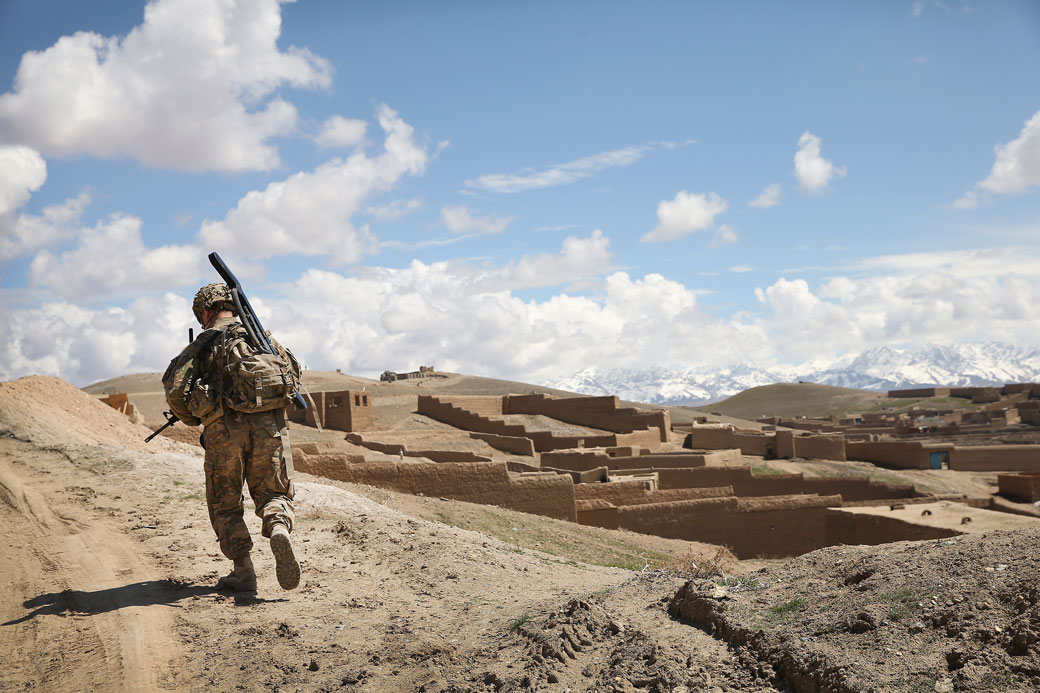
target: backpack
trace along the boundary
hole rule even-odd
[[[292,353],[275,343],[276,355],[256,350],[249,341],[245,328],[240,323],[233,323],[223,330],[213,343],[214,375],[219,373],[217,386],[221,399],[232,409],[246,414],[284,408],[291,402],[299,390],[300,368]]]

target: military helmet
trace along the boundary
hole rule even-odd
[[[205,310],[236,310],[233,301],[230,290],[225,283],[212,283],[199,289],[194,298],[192,309],[198,321],[202,324],[202,315]]]

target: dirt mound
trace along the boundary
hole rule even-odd
[[[178,443],[157,438],[147,445],[142,440],[151,433],[151,429],[133,422],[126,416],[60,378],[45,376],[28,376],[15,381],[0,383],[0,433],[29,441],[41,446],[58,446],[74,444],[122,446],[133,450],[156,452],[182,449]]]
[[[726,581],[692,581],[683,586],[669,604],[670,613],[729,641],[748,667],[757,665],[768,672],[775,685],[797,691],[930,690],[1040,690],[1040,557],[1037,553],[1040,530],[1030,529],[870,547],[832,547],[801,556],[784,565]]]

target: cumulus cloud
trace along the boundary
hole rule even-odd
[[[609,240],[598,228],[587,238],[567,237],[564,241],[560,253],[544,253],[536,255],[524,256],[514,263],[509,264],[500,274],[502,279],[498,284],[500,288],[515,289],[553,286],[602,274],[610,269],[612,261],[609,249]]]
[[[130,291],[146,290],[195,284],[202,276],[202,251],[194,246],[165,246],[157,248],[146,248],[141,238],[141,219],[124,214],[115,214],[91,229],[84,229],[79,232],[78,247],[56,255],[47,250],[39,252],[30,264],[29,277],[33,285],[45,287],[67,299],[89,300]]]
[[[363,143],[367,129],[367,124],[364,120],[354,119],[348,119],[338,115],[330,118],[324,123],[321,130],[315,139],[319,146],[330,148],[336,147],[347,148],[357,146]]]
[[[654,273],[638,279],[617,271],[606,278],[603,292],[592,298],[561,293],[544,300],[523,301],[509,291],[496,289],[483,276],[460,274],[447,264],[426,265],[417,261],[408,268],[347,276],[311,269],[292,288],[293,300],[272,304],[275,322],[288,326],[285,338],[311,367],[327,369],[339,367],[355,373],[376,374],[390,363],[435,363],[439,368],[535,382],[575,371],[591,363],[606,365],[697,361],[710,362],[722,359],[736,338],[751,355],[760,354],[766,342],[756,327],[734,323],[727,326],[700,311],[694,291]]]
[[[872,272],[866,276],[840,276],[829,279],[814,290],[803,278],[783,279],[755,293],[768,312],[756,320],[756,325],[771,336],[778,347],[777,357],[792,362],[862,350],[872,346],[911,343],[998,341],[1020,344],[1037,344],[1035,326],[1040,317],[1040,254],[1035,249],[1007,248],[871,258],[856,265],[858,269]]]
[[[26,146],[0,146],[0,217],[10,214],[25,204],[29,199],[32,193],[40,188],[46,180],[47,176],[46,164],[40,153]]]
[[[153,166],[196,170],[267,170],[279,165],[278,152],[269,140],[293,132],[298,121],[295,106],[272,94],[280,87],[317,88],[330,84],[329,63],[303,49],[280,50],[276,44],[281,29],[280,0],[154,0],[145,7],[144,22],[124,37],[104,37],[88,31],[62,37],[49,49],[24,53],[11,91],[0,96],[0,131],[7,142],[28,145],[47,155],[88,154],[105,157],[126,155]]]
[[[782,191],[780,183],[774,183],[767,186],[758,196],[748,203],[752,207],[768,208],[780,204],[782,196]]]
[[[659,149],[673,149],[691,143],[689,141],[680,143],[672,142],[659,142],[608,151],[564,163],[552,165],[542,169],[526,168],[514,173],[501,173],[487,174],[463,182],[466,188],[499,193],[513,193],[573,183],[579,180],[596,174],[610,168],[629,166],[653,151]]]
[[[488,234],[494,234],[501,233],[513,219],[512,217],[496,217],[491,215],[480,217],[474,217],[468,208],[464,205],[446,206],[441,209],[441,221],[448,230],[457,233],[463,233],[476,232]]]
[[[845,167],[837,167],[830,161],[822,157],[821,152],[822,139],[807,131],[800,136],[798,143],[799,148],[794,157],[795,169],[795,175],[802,189],[811,193],[819,192],[826,188],[830,181],[836,177],[840,178],[845,176],[847,172]]]
[[[60,204],[44,208],[40,216],[22,213],[12,217],[0,216],[0,262],[5,262],[26,252],[47,246],[64,239],[71,238],[79,228],[83,212],[91,201],[88,193],[85,192]]]
[[[328,255],[332,263],[338,265],[356,262],[364,255],[378,251],[378,240],[367,226],[356,227],[351,219],[371,195],[391,189],[406,175],[417,175],[424,171],[429,160],[429,152],[415,141],[414,129],[386,104],[378,108],[377,119],[385,134],[383,151],[372,157],[360,149],[345,159],[333,159],[309,173],[297,173],[285,180],[272,183],[262,191],[251,191],[220,221],[205,221],[198,234],[202,245],[219,250],[233,249],[249,258],[267,258],[285,254]]]
[[[0,313],[0,380],[9,380],[31,374],[56,375],[79,386],[130,372],[161,371],[186,339],[186,329],[194,323],[189,301],[179,296],[167,294],[158,298],[144,297],[135,300],[129,306],[92,310],[65,302],[45,303],[31,310],[17,309],[7,305]]]
[[[693,194],[682,190],[671,200],[665,200],[659,203],[657,213],[659,224],[640,239],[645,242],[658,242],[675,240],[696,231],[710,228],[714,223],[715,217],[729,208],[726,201],[713,192],[705,194]]]
[[[1023,192],[1031,187],[1040,186],[1040,111],[1037,111],[1024,125],[1019,137],[1005,144],[998,144],[995,148],[995,160],[989,175],[955,202],[955,207],[963,209],[978,206],[980,190],[999,195]]]

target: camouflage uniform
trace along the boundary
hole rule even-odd
[[[175,415],[187,425],[205,424],[202,440],[205,451],[205,469],[207,501],[211,523],[219,541],[222,553],[233,561],[249,556],[253,544],[243,517],[243,482],[247,485],[258,515],[263,521],[262,536],[270,537],[273,526],[281,522],[290,532],[293,527],[293,504],[292,461],[288,443],[288,430],[283,409],[253,413],[236,412],[213,398],[206,402],[204,386],[196,382],[213,382],[213,341],[224,328],[238,321],[234,318],[219,318],[210,329],[204,331],[172,361],[163,378],[167,402]]]

